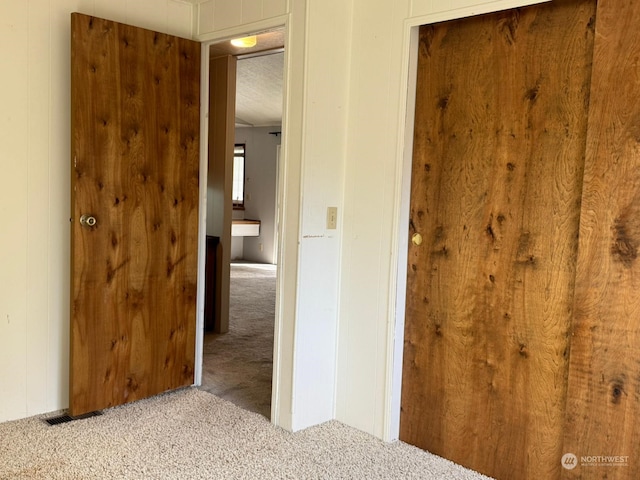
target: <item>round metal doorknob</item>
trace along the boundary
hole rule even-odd
[[[420,246],[423,242],[423,238],[421,234],[417,233],[413,234],[411,241],[412,240],[413,245]]]
[[[85,227],[92,227],[96,225],[97,221],[95,217],[91,215],[86,215],[86,214],[81,216],[80,220],[80,224]]]

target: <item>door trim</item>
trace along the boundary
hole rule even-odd
[[[204,327],[205,281],[206,247],[206,224],[207,188],[201,188],[207,185],[208,165],[208,119],[209,89],[209,66],[208,45],[201,41],[201,59],[200,126],[200,143],[199,214],[197,283],[196,316],[196,334],[194,380],[194,385],[198,386],[202,384],[203,349],[204,343]]]
[[[201,40],[201,96],[200,185],[207,185],[208,163],[208,118],[210,67],[209,46],[236,37],[249,35],[255,32],[284,27],[285,35],[285,56],[284,67],[282,136],[281,155],[278,161],[278,177],[276,181],[277,202],[280,206],[276,220],[276,234],[277,242],[275,246],[277,250],[276,265],[276,289],[274,335],[274,349],[272,378],[271,423],[286,428],[286,420],[280,418],[280,410],[282,390],[282,377],[287,375],[287,371],[281,371],[288,366],[282,360],[283,356],[281,340],[283,325],[283,273],[282,264],[285,257],[285,244],[282,229],[282,214],[286,200],[283,187],[284,177],[283,172],[287,154],[286,115],[288,98],[288,48],[290,31],[288,16],[283,16],[270,19],[251,26],[245,25],[236,29],[206,35],[206,40]],[[200,208],[198,254],[198,275],[196,341],[194,385],[200,386],[202,382],[204,335],[204,306],[205,298],[204,283],[206,252],[206,226],[207,188],[200,188]]]
[[[402,62],[400,103],[397,136],[394,210],[392,235],[391,262],[392,267],[389,289],[389,309],[388,316],[394,321],[388,322],[385,391],[385,403],[383,423],[383,441],[391,442],[399,439],[403,356],[407,275],[408,239],[410,208],[410,193],[413,150],[414,116],[416,93],[419,26],[532,5],[546,3],[552,0],[499,0],[491,3],[409,18],[405,20],[403,28]]]

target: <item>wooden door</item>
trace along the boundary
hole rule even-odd
[[[200,88],[200,45],[192,41],[79,14],[72,14],[72,227],[70,415],[77,415],[139,399],[193,383],[195,347],[199,160]],[[90,221],[81,226],[82,215],[95,218],[95,225]]]
[[[575,290],[575,313],[568,384],[568,395],[564,453],[575,456],[564,472],[564,478],[599,479],[639,479],[640,473],[640,241],[640,2],[621,0],[599,0],[594,55],[578,257]]]
[[[400,439],[499,479],[552,479],[560,476],[570,333],[595,15],[595,0],[564,0],[525,8],[422,27],[420,34],[409,236],[416,242],[409,245],[407,298]]]

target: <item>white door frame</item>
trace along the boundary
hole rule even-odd
[[[280,203],[281,179],[280,175],[281,167],[280,165],[281,161],[281,146],[279,143],[276,147],[276,184],[275,212],[275,224],[273,238],[273,258],[277,265],[278,262],[279,247],[280,227],[280,211],[281,207]]]
[[[285,52],[283,98],[287,100],[287,68],[288,16],[283,16],[250,25],[245,25],[209,35],[207,40],[201,42],[201,86],[200,159],[200,193],[199,206],[200,210],[198,252],[198,275],[196,337],[194,385],[199,386],[202,382],[204,331],[204,303],[205,293],[204,286],[206,251],[206,225],[208,154],[208,117],[210,69],[209,46],[233,38],[245,36],[258,32],[285,27]],[[281,355],[282,347],[280,343],[282,324],[282,291],[281,259],[284,254],[284,245],[279,212],[276,221],[276,235],[277,239],[276,302],[274,332],[274,346],[272,384],[271,422],[277,425],[281,424],[279,416],[281,375],[286,375],[286,372],[281,372]],[[277,204],[282,206],[286,199],[282,198],[284,189],[279,185],[282,180],[280,172],[276,180]],[[286,130],[286,117],[283,113],[282,132]],[[286,163],[286,152],[281,159]],[[286,104],[282,110],[286,111]]]

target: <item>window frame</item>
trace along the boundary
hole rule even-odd
[[[234,146],[234,155],[232,169],[232,185],[231,198],[234,211],[235,210],[245,210],[245,194],[246,174],[245,176],[246,168],[246,143],[236,143]],[[241,158],[236,152],[236,150],[241,147],[242,149],[242,190],[240,199],[235,199],[237,181],[236,176],[236,158]]]

